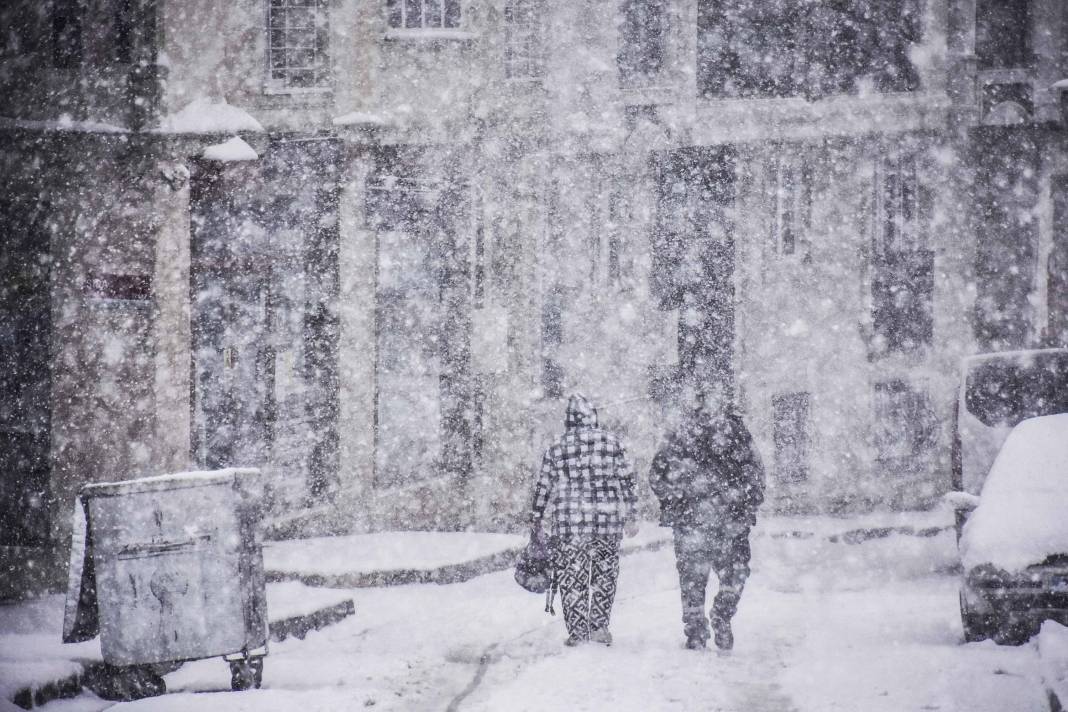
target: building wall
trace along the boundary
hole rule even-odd
[[[863,76],[848,95],[823,92],[815,82],[780,96],[705,95],[707,4],[692,0],[660,3],[664,20],[652,54],[633,54],[628,2],[543,0],[526,16],[502,0],[464,0],[460,25],[428,32],[392,29],[386,2],[324,2],[322,71],[296,88],[273,76],[267,3],[160,2],[131,18],[122,62],[111,7],[101,0],[86,9],[81,63],[56,67],[51,16],[16,2],[3,16],[26,37],[0,52],[0,105],[12,191],[44,194],[52,207],[54,364],[53,485],[57,537],[79,483],[190,465],[190,201],[187,177],[205,146],[230,138],[230,130],[169,134],[167,120],[193,104],[207,113],[225,103],[254,117],[266,130],[239,132],[261,157],[247,172],[268,203],[288,200],[286,181],[259,177],[277,141],[338,140],[337,174],[317,176],[337,188],[337,209],[328,220],[338,284],[322,301],[337,324],[336,486],[296,507],[295,526],[335,529],[397,526],[511,526],[521,518],[539,452],[561,425],[563,396],[580,388],[602,402],[605,421],[625,432],[640,473],[678,409],[682,383],[700,386],[717,374],[688,366],[694,356],[731,359],[729,379],[768,465],[773,506],[788,512],[926,506],[947,486],[949,429],[959,357],[984,347],[978,301],[991,292],[1017,298],[1025,323],[1010,346],[1056,343],[1060,303],[1051,291],[1059,230],[1054,213],[1057,178],[1067,170],[1059,94],[1051,87],[1064,73],[1064,8],[1051,0],[1032,3],[1032,67],[991,68],[976,52],[976,2],[935,0],[917,5],[922,39],[907,51],[919,82],[912,91],[880,92]],[[453,207],[438,212],[447,242],[448,370],[440,386],[442,423],[421,423],[444,442],[439,474],[386,484],[381,475],[380,269],[389,230],[367,210],[393,154],[413,156],[402,178],[439,186]],[[889,263],[882,251],[886,155],[914,160],[924,202],[909,263]],[[665,230],[731,245],[713,292],[673,301],[662,293]],[[919,345],[890,345],[882,320],[902,271],[916,267],[930,286],[903,297],[931,322]],[[1020,269],[992,272],[983,260],[1018,230],[1030,236]],[[108,300],[88,292],[135,289],[139,282],[92,275],[150,276],[147,300]],[[931,421],[906,435],[918,444],[913,454],[894,449],[893,431],[912,412]],[[718,309],[729,317],[731,339],[692,327]],[[1004,184],[989,181],[992,154],[1021,187],[1010,205]],[[805,222],[782,250],[785,207]],[[791,170],[806,174],[807,194],[780,186]],[[707,196],[707,180],[732,194],[720,211]],[[715,173],[712,156],[731,156],[729,175]],[[111,433],[120,446],[101,447],[89,433]],[[516,54],[516,37],[531,38],[532,55]],[[987,209],[1004,203],[1013,227]],[[1016,153],[1024,135],[1032,148],[1026,157]]]

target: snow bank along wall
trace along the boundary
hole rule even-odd
[[[948,486],[949,427],[958,357],[977,351],[1065,343],[1068,169],[1060,81],[1066,74],[1064,8],[1054,0],[852,2],[779,18],[797,9],[696,0],[368,2],[91,2],[5,3],[0,62],[4,253],[0,254],[0,328],[5,360],[0,396],[0,519],[6,556],[63,546],[72,497],[81,483],[197,466],[258,465],[270,473],[274,521],[295,529],[508,526],[520,518],[539,451],[561,424],[563,396],[578,388],[605,404],[604,419],[625,432],[640,473],[682,395],[693,388],[735,393],[756,435],[769,471],[772,506],[788,511],[924,506]]]

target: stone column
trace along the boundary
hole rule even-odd
[[[159,162],[156,173],[157,182],[153,187],[153,203],[156,222],[155,237],[155,260],[153,276],[154,309],[153,334],[155,377],[155,466],[161,473],[185,470],[189,467],[191,418],[190,401],[191,332],[190,317],[190,218],[189,170],[182,162]]]
[[[365,224],[365,186],[372,162],[369,156],[357,155],[351,162],[342,181],[340,200],[339,293],[339,418],[340,454],[339,477],[341,484],[339,503],[341,510],[351,513],[353,529],[366,529],[370,524],[374,509],[374,497],[376,404],[375,391],[376,347],[375,312],[377,235]]]

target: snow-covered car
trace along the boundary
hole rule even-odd
[[[970,642],[990,638],[1001,644],[1021,644],[1037,632],[1042,621],[1049,619],[1068,625],[1068,414],[1058,414],[1022,420],[1008,435],[991,468],[979,496],[959,491],[946,496],[959,509],[972,510],[961,532],[959,547],[963,571],[960,604],[965,639]]]
[[[1068,349],[1059,348],[982,354],[967,357],[962,362],[957,409],[954,414],[952,453],[952,489],[978,496],[994,460],[1011,429],[1026,418],[1068,412]],[[967,515],[967,511],[958,509],[957,530],[959,536]]]

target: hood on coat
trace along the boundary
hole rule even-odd
[[[565,425],[567,429],[582,427],[598,427],[598,422],[596,409],[586,397],[579,393],[575,393],[570,396],[566,410]]]

